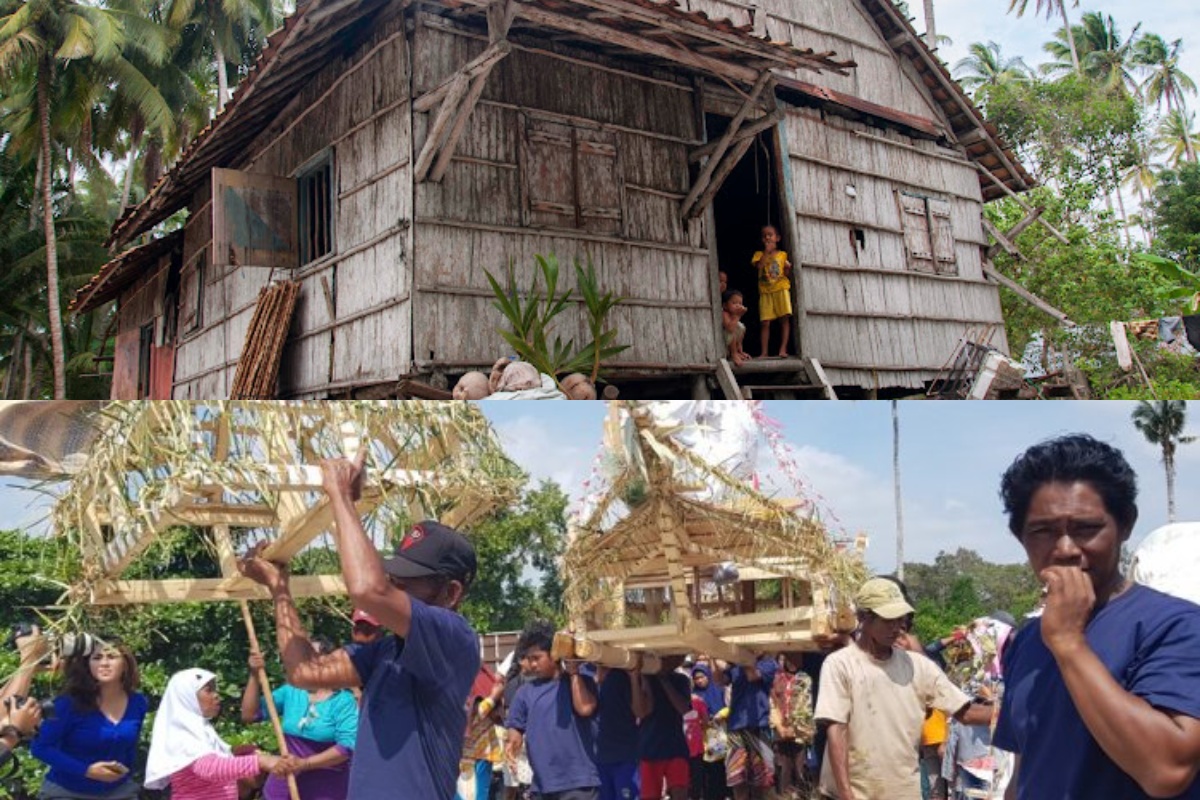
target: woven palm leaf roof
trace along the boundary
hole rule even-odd
[[[320,484],[319,460],[367,447],[367,473],[359,512],[368,515],[377,546],[384,547],[397,522],[429,516],[466,528],[494,509],[516,500],[526,477],[505,455],[479,408],[466,404],[343,402],[302,403],[157,401],[108,404],[91,418],[100,431],[90,449],[86,466],[72,477],[51,513],[56,532],[73,540],[81,556],[70,596],[76,601],[106,603],[152,601],[159,598],[139,584],[136,591],[121,581],[123,573],[161,537],[182,526],[217,527],[233,531],[238,546],[268,540],[267,556],[287,560],[329,530],[332,516]],[[254,587],[228,574],[189,594],[162,592],[163,600],[231,599],[252,594]]]
[[[756,569],[763,574],[827,582],[847,590],[866,576],[860,559],[834,541],[817,515],[814,502],[767,496],[748,480],[731,473],[727,463],[712,463],[679,442],[680,428],[665,424],[646,403],[627,403],[620,406],[619,417],[610,415],[606,433],[612,475],[593,501],[586,516],[573,525],[571,541],[564,556],[568,605],[575,615],[606,599],[610,584],[667,584],[672,573],[685,572],[689,576],[710,579],[715,568],[725,562]],[[744,406],[738,414],[751,413]]]

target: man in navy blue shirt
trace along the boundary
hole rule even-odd
[[[1003,476],[1001,493],[1012,533],[1018,538],[1044,587],[1045,605],[1042,616],[1019,632],[1004,656],[1005,692],[993,744],[1017,754],[1016,773],[1006,796],[1008,800],[1044,798],[1059,800],[1125,800],[1173,797],[1200,800],[1200,634],[1200,606],[1131,583],[1120,572],[1121,549],[1137,521],[1136,476],[1119,450],[1085,435],[1071,435],[1036,445],[1017,458]]]
[[[636,670],[632,673],[633,683],[633,710],[639,721],[639,728],[637,737],[642,789],[641,800],[661,800],[665,784],[670,800],[686,800],[690,781],[689,751],[684,729],[683,716],[691,710],[690,681],[687,676],[670,669],[664,663],[661,674],[647,676]]]
[[[540,800],[598,800],[600,780],[595,761],[595,715],[597,707],[596,687],[591,679],[579,673],[579,662],[569,660],[561,667],[551,656],[554,629],[548,623],[540,622],[530,626],[519,639],[516,650],[523,654],[527,673],[532,678],[517,691],[504,726],[508,731],[506,758],[515,760],[524,742],[533,774],[533,788]]]
[[[279,647],[290,684],[305,689],[363,687],[356,747],[351,766],[349,796],[357,798],[395,798],[399,800],[453,800],[466,723],[466,700],[481,662],[477,635],[457,610],[477,571],[475,551],[463,534],[431,520],[419,524],[403,537],[393,558],[382,560],[364,530],[354,505],[361,493],[365,447],[354,462],[342,458],[322,462],[323,485],[333,511],[335,537],[348,593],[356,608],[367,612],[394,634],[368,644],[352,644],[327,655],[317,655],[301,623],[289,589],[287,567],[261,558],[261,545],[238,564],[242,573],[269,588],[274,603]]]
[[[638,765],[638,724],[632,708],[631,674],[625,670],[596,667],[596,678],[598,689],[596,761],[600,776],[600,800],[636,800],[639,796]]]
[[[726,758],[726,778],[735,800],[746,800],[753,796],[768,797],[774,784],[774,759],[770,728],[770,696],[778,666],[774,659],[760,656],[753,666],[738,666],[728,667],[721,661],[714,662],[717,679],[731,685],[730,713],[727,723],[729,743]]]

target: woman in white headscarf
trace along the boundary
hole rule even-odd
[[[209,722],[220,712],[220,700],[216,690],[216,675],[201,669],[186,669],[171,677],[154,722],[145,783],[147,788],[162,789],[170,785],[172,800],[238,800],[238,780],[252,778],[263,772],[285,775],[292,771],[291,759],[260,752],[236,757]]]

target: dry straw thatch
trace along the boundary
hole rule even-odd
[[[646,627],[656,629],[637,645],[663,653],[692,650],[686,631],[703,631],[706,636],[713,616],[724,617],[718,628],[731,632],[739,627],[726,611],[706,612],[703,599],[714,591],[714,576],[725,562],[734,562],[744,574],[784,580],[788,586],[805,585],[796,595],[810,598],[812,615],[790,608],[790,597],[780,603],[793,614],[780,612],[769,619],[761,614],[739,634],[743,642],[761,645],[776,635],[782,640],[811,642],[811,634],[831,631],[853,588],[867,573],[859,556],[834,542],[810,501],[774,498],[755,488],[754,484],[681,444],[680,427],[644,403],[630,402],[613,406],[606,428],[607,484],[593,498],[585,515],[574,523],[565,561],[567,607],[576,629],[597,640],[634,642],[630,635],[601,631],[594,628],[620,629],[639,622],[625,613],[625,592],[629,588],[654,591],[666,588],[670,593],[670,609],[676,631],[668,631],[651,619]],[[714,415],[728,413],[714,405]],[[746,406],[734,412],[749,414]]]
[[[114,589],[124,571],[160,539],[169,535],[195,535],[196,528],[213,528],[228,538],[233,530],[244,545],[262,538],[274,542],[267,554],[287,559],[329,529],[330,518],[320,486],[319,461],[368,446],[367,477],[359,512],[368,513],[380,546],[397,523],[430,515],[464,527],[516,499],[526,477],[505,455],[479,408],[463,403],[381,402],[212,402],[158,401],[111,403],[92,418],[101,430],[90,450],[86,467],[73,477],[51,514],[56,534],[68,537],[81,557],[72,570],[71,603],[122,601]],[[162,600],[234,599],[230,591],[240,579],[226,572],[220,591],[163,592]],[[144,588],[123,597],[130,601],[155,597]],[[220,554],[226,567],[229,552]]]

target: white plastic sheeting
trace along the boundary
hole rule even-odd
[[[1163,526],[1150,533],[1133,553],[1131,575],[1135,581],[1168,594],[1200,604],[1200,522],[1179,522]]]

